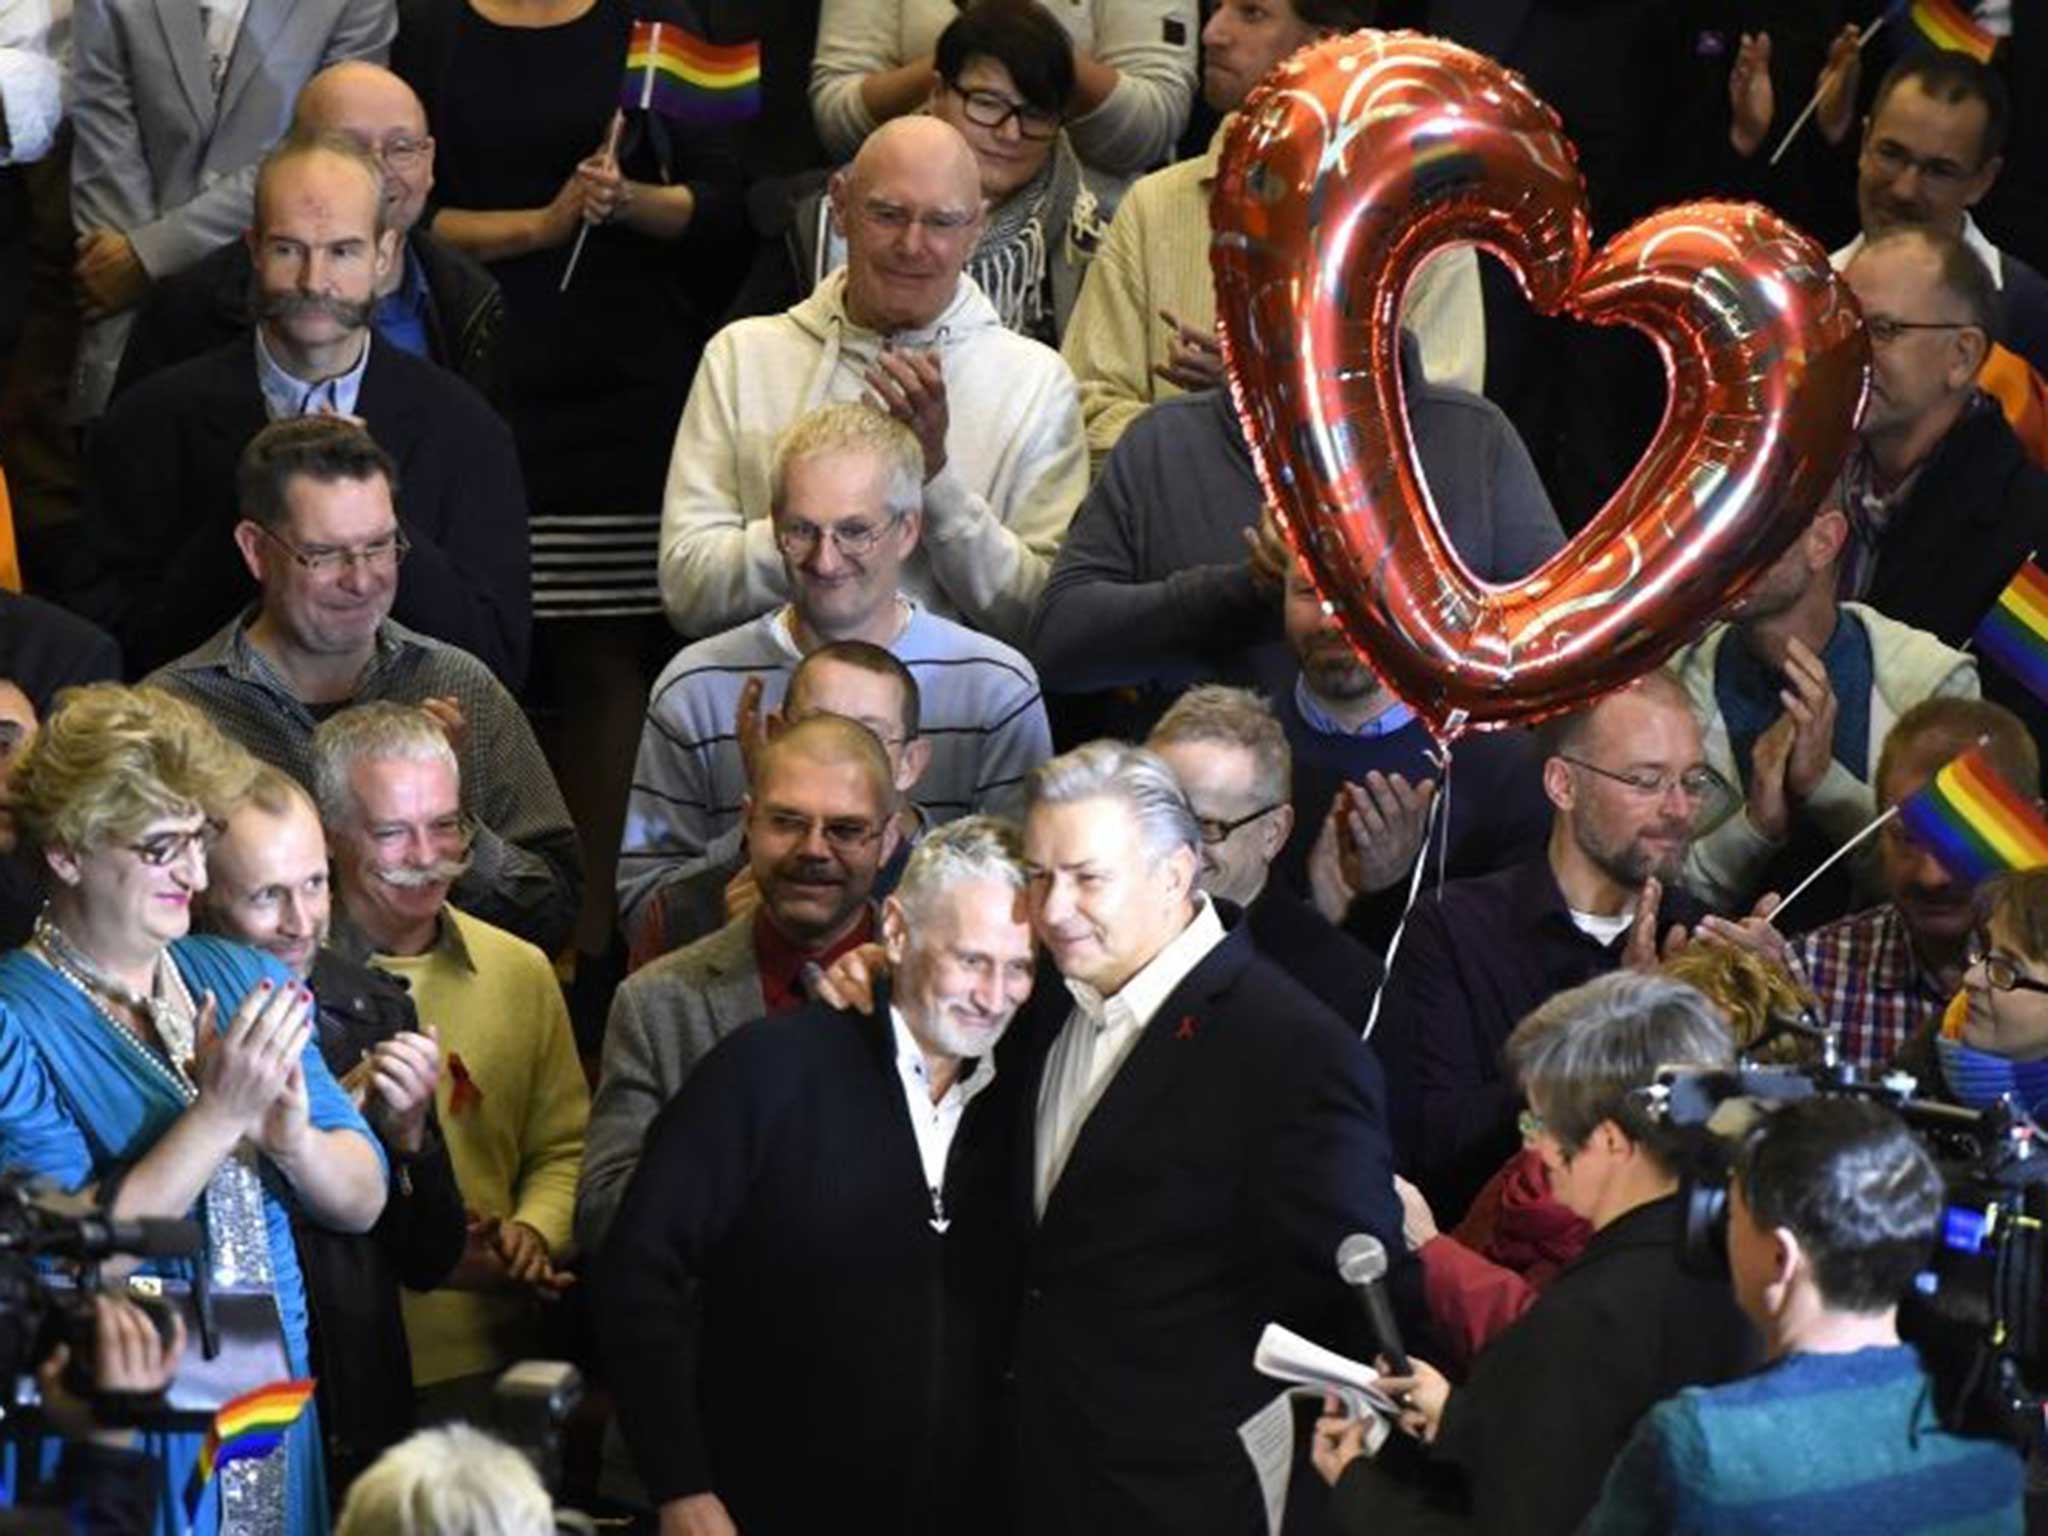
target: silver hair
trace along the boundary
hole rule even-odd
[[[777,514],[784,508],[787,468],[795,460],[837,454],[862,455],[876,460],[885,472],[885,505],[891,518],[901,519],[921,510],[923,503],[924,459],[917,437],[907,425],[888,414],[858,400],[826,404],[797,419],[781,433],[774,447],[770,477],[771,507]]]
[[[341,711],[321,723],[313,735],[314,793],[323,823],[331,828],[349,825],[357,811],[356,799],[351,779],[355,764],[364,760],[394,760],[445,763],[460,778],[459,761],[444,729],[434,716],[416,706],[378,700]]]
[[[1610,1120],[1669,1172],[1678,1171],[1682,1137],[1647,1111],[1637,1092],[1652,1085],[1660,1068],[1673,1065],[1718,1067],[1732,1065],[1736,1051],[1728,1023],[1706,996],[1691,986],[1659,974],[1622,970],[1557,994],[1524,1018],[1506,1041],[1505,1054],[1511,1072],[1560,1145],[1569,1151],[1583,1145],[1602,1122]]]
[[[533,1465],[516,1449],[465,1423],[421,1430],[384,1452],[351,1486],[335,1528],[335,1536],[552,1536],[556,1528],[552,1502]]]
[[[1192,687],[1180,696],[1155,725],[1146,743],[1153,748],[1178,743],[1205,742],[1242,749],[1253,759],[1252,798],[1261,803],[1280,803],[1290,799],[1292,759],[1284,729],[1263,696],[1251,690],[1215,684]]]
[[[1145,848],[1156,859],[1183,847],[1199,855],[1202,841],[1197,818],[1178,780],[1164,760],[1146,748],[1102,738],[1044,762],[1026,781],[1026,809],[1106,798],[1121,800],[1129,807]]]
[[[1022,856],[1021,834],[1014,823],[996,816],[972,815],[943,824],[925,835],[910,855],[894,892],[913,927],[929,916],[938,900],[956,885],[982,881],[1002,883],[1022,892],[1027,882]]]

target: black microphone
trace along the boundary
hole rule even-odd
[[[1404,1377],[1412,1373],[1384,1282],[1388,1264],[1385,1247],[1378,1238],[1362,1232],[1346,1237],[1337,1249],[1336,1262],[1340,1279],[1358,1294],[1369,1323],[1395,1375]]]

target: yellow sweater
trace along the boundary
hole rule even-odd
[[[1209,199],[1224,128],[1219,126],[1206,154],[1165,167],[1138,180],[1120,201],[1108,232],[1088,271],[1064,334],[1062,352],[1076,377],[1094,471],[1130,423],[1148,404],[1181,392],[1151,371],[1168,360],[1169,331],[1157,313],[1164,307],[1197,330],[1214,330],[1216,307],[1210,261]],[[1478,393],[1484,384],[1485,333],[1477,257],[1469,247],[1440,253],[1421,268],[1404,301],[1403,320],[1420,342],[1425,375],[1434,383]]]
[[[436,1097],[440,1124],[466,1205],[475,1213],[528,1223],[545,1237],[558,1262],[568,1245],[589,1109],[589,1095],[557,977],[542,951],[512,934],[447,907],[436,946],[420,956],[375,955],[374,965],[408,982],[420,1019],[439,1028],[443,1067]],[[536,1303],[519,1296],[443,1290],[427,1294],[403,1292],[403,1309],[417,1386],[499,1369],[525,1352]],[[475,1091],[456,1103],[456,1059]]]

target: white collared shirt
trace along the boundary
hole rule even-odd
[[[960,1073],[936,1103],[932,1101],[930,1075],[924,1056],[900,1009],[892,1004],[890,1010],[897,1066],[930,1197],[934,1226],[944,1231],[943,1186],[950,1147],[969,1101],[992,1083],[996,1074],[993,1055],[962,1062]]]
[[[1076,1004],[1048,1054],[1037,1102],[1035,1146],[1035,1209],[1041,1217],[1087,1118],[1159,1007],[1215,945],[1227,936],[1215,908],[1206,895],[1197,893],[1195,917],[1115,994],[1105,999],[1087,984],[1069,979],[1066,984]]]

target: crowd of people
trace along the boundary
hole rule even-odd
[[[1899,1318],[1943,1219],[1941,1173],[1890,1109],[1830,1096],[1768,1112],[1734,1150],[1725,1276],[1680,1263],[1691,1138],[1655,1111],[1661,1069],[1820,1060],[1966,1108],[2048,1108],[2048,871],[1971,883],[1895,819],[1786,907],[1803,876],[1973,748],[2021,800],[2040,800],[2048,704],[1971,642],[2008,583],[2048,545],[2048,21],[2031,5],[1957,0],[1939,39],[1876,0],[1485,0],[658,0],[0,0],[0,1157],[126,1220],[196,1217],[202,1251],[144,1262],[177,1325],[159,1335],[113,1284],[97,1304],[97,1397],[51,1367],[5,1483],[98,1531],[367,1534],[552,1530],[549,1491],[487,1429],[505,1369],[542,1353],[575,1360],[596,1389],[567,1430],[573,1492],[665,1536],[853,1530],[1054,1533],[2019,1531],[2027,1476],[2021,1449],[1951,1420]],[[1224,125],[1296,49],[1366,24],[1440,33],[1522,70],[1578,146],[1598,239],[1662,203],[1718,195],[1767,201],[1829,248],[1871,341],[1870,400],[1834,486],[1777,557],[1663,667],[1566,716],[1441,745],[1349,640],[1267,504],[1225,376],[1207,226]],[[1423,265],[1402,302],[1401,389],[1436,516],[1475,577],[1510,584],[1541,568],[1619,485],[1657,421],[1657,358],[1639,337],[1532,314],[1499,262],[1453,247]],[[270,1454],[214,1463],[198,1431],[106,1411],[222,1361],[222,1333],[255,1330],[316,1394]],[[1384,1369],[1390,1420],[1302,1412],[1285,1496],[1263,1486],[1241,1433],[1278,1391],[1251,1363],[1269,1321]],[[672,116],[619,92],[642,19],[760,72],[749,117],[701,70]],[[1359,1234],[1379,1242],[1404,1351],[1368,1321],[1335,1258]]]

